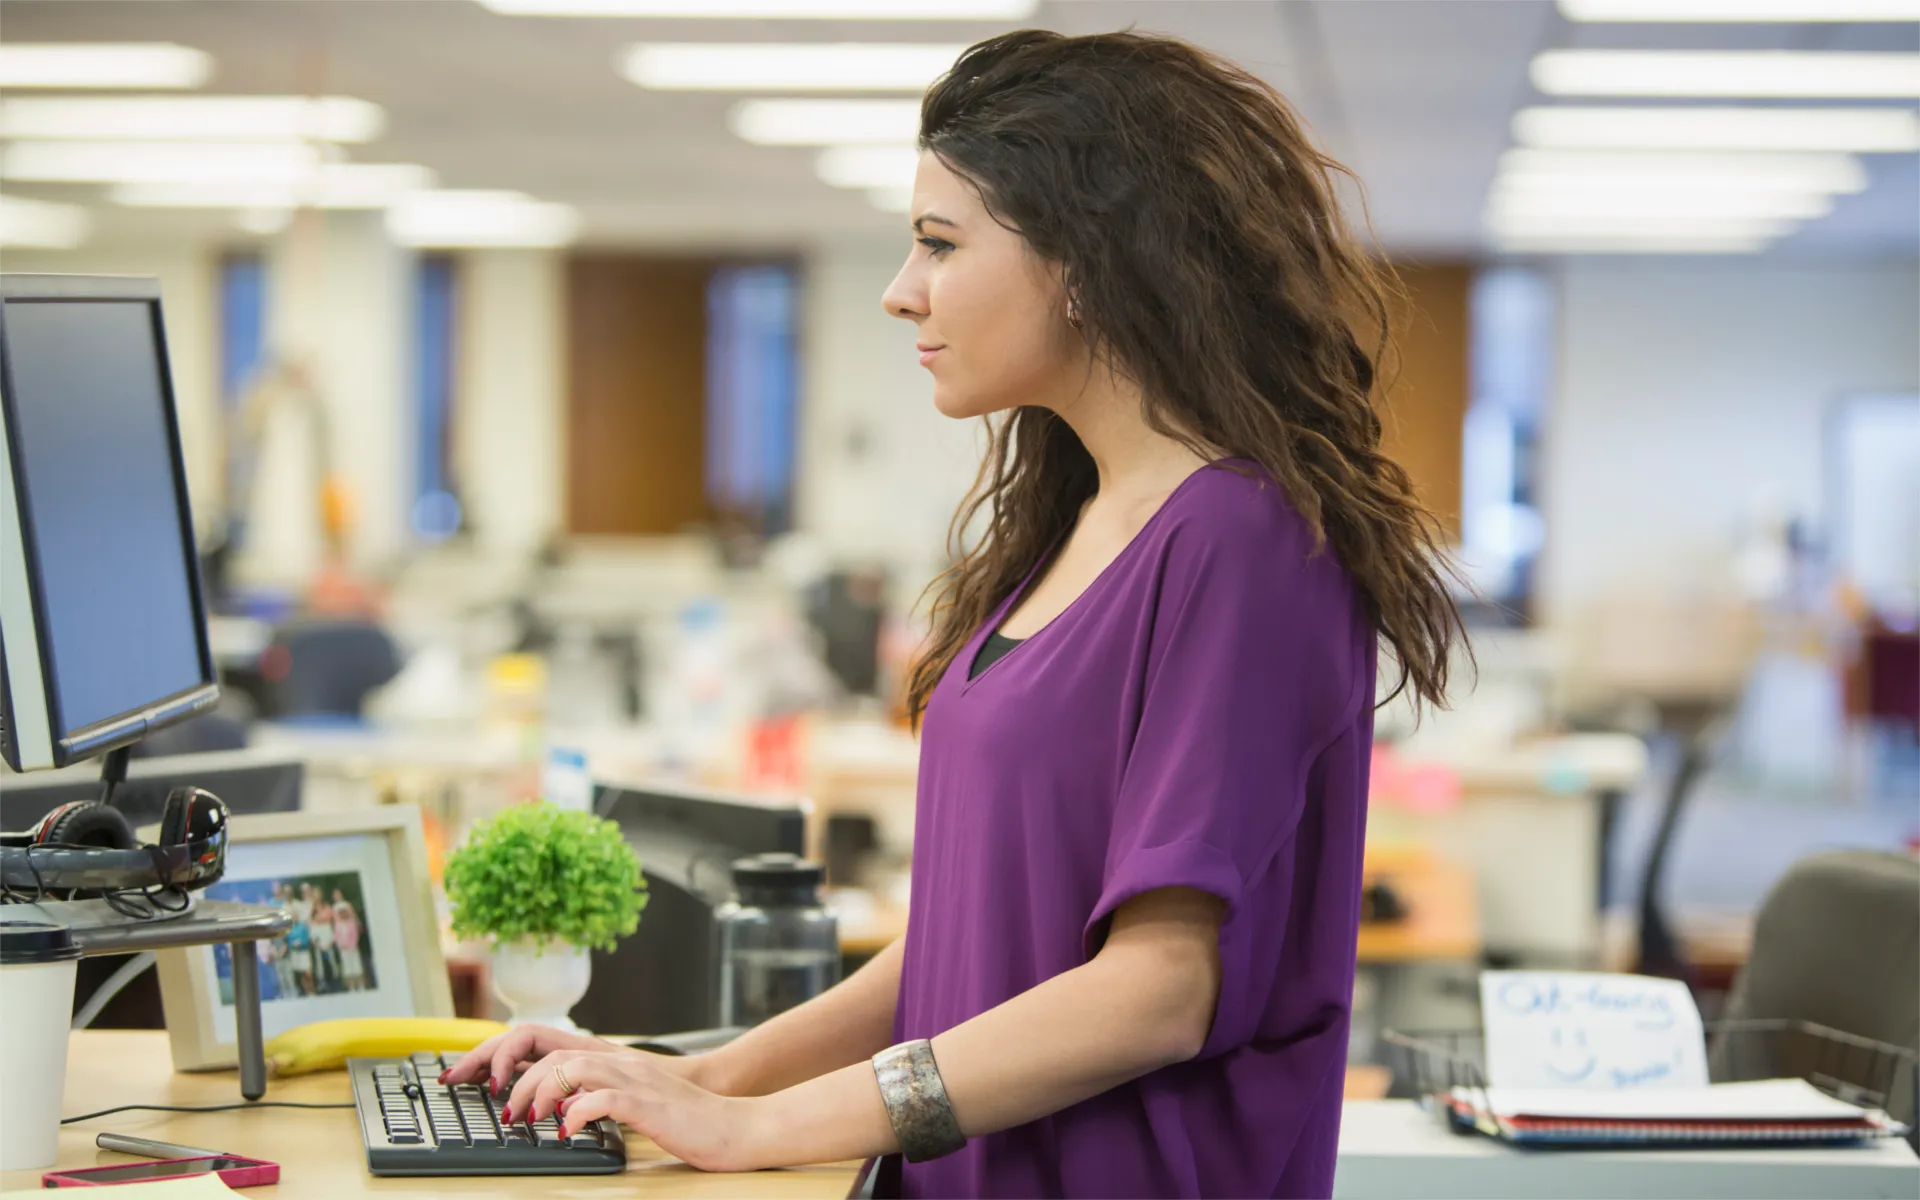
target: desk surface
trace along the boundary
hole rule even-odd
[[[1454,1135],[1411,1101],[1348,1101],[1343,1112],[1334,1195],[1347,1198],[1456,1197],[1687,1197],[1712,1198],[1829,1197],[1898,1197],[1910,1200],[1920,1193],[1920,1163],[1904,1140],[1884,1139],[1858,1148],[1751,1148],[1715,1150],[1520,1150],[1485,1137]]]
[[[93,1137],[104,1130],[265,1158],[282,1165],[282,1180],[276,1187],[248,1188],[240,1194],[259,1200],[281,1197],[329,1198],[361,1194],[459,1195],[477,1197],[673,1196],[678,1197],[844,1197],[850,1189],[858,1163],[732,1175],[698,1173],[664,1154],[648,1140],[630,1134],[628,1172],[615,1176],[447,1178],[376,1178],[370,1174],[352,1110],[261,1109],[221,1113],[128,1112],[62,1128],[57,1166],[71,1168],[131,1162],[130,1156],[98,1150]],[[232,1073],[174,1074],[166,1034],[158,1031],[82,1031],[72,1036],[62,1114],[71,1115],[129,1103],[200,1105],[232,1102],[236,1090]],[[336,1071],[271,1082],[265,1099],[320,1103],[351,1101],[346,1074]],[[0,1190],[38,1188],[41,1170],[0,1173]]]

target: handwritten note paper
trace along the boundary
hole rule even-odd
[[[1489,972],[1480,975],[1489,1085],[1507,1088],[1561,1088],[1603,1091],[1703,1087],[1708,1083],[1703,1026],[1687,987],[1676,981],[1628,975],[1563,972]]]

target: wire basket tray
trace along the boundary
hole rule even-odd
[[[1825,1094],[1870,1110],[1892,1111],[1910,1126],[1920,1102],[1920,1057],[1907,1048],[1846,1033],[1806,1021],[1786,1019],[1749,1019],[1706,1022],[1710,1082],[1725,1083],[1784,1078],[1804,1079]],[[1480,1030],[1403,1033],[1386,1029],[1381,1038],[1393,1048],[1396,1074],[1407,1081],[1417,1102],[1456,1134],[1481,1134],[1509,1142],[1516,1141],[1514,1128],[1498,1118],[1476,1119],[1473,1113],[1491,1113],[1487,1092],[1484,1039]],[[1892,1121],[1875,1136],[1915,1136],[1915,1131]],[[1473,1112],[1462,1112],[1454,1100],[1462,1091]]]

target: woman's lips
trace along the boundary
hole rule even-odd
[[[935,347],[931,348],[917,347],[920,351],[919,356],[919,363],[923,366],[928,366],[931,362],[945,347]]]

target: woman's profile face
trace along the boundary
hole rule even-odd
[[[921,153],[910,212],[916,241],[903,267],[882,296],[885,311],[915,324],[921,364],[933,375],[935,405],[942,414],[955,418],[977,417],[1023,405],[1055,405],[1071,397],[1064,385],[1084,375],[1084,348],[1065,320],[1065,300],[1058,273],[1032,253],[1023,237],[993,220],[972,186],[951,171],[931,152]]]

